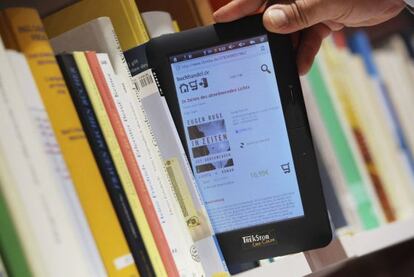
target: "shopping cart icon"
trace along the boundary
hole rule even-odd
[[[287,174],[291,172],[290,167],[290,163],[285,163],[287,164],[281,164],[281,169],[282,169],[284,174]]]

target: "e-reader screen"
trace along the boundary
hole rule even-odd
[[[267,34],[211,47],[178,54],[169,57],[179,104],[190,162],[202,197],[205,204],[215,232],[219,233],[301,217],[304,213],[281,101],[278,88],[275,70],[281,70],[273,65]]]

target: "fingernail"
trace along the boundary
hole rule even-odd
[[[285,12],[284,11],[280,9],[275,8],[273,9],[269,9],[266,13],[269,20],[272,28],[275,28],[279,29],[284,27],[288,25],[288,19]]]

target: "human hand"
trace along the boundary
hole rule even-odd
[[[297,61],[299,72],[302,75],[308,72],[319,49],[323,39],[329,35],[332,31],[338,31],[345,27],[372,26],[386,21],[397,15],[405,8],[404,0],[291,0],[279,0],[277,4],[271,5],[265,10],[263,17],[264,26],[271,32],[280,33],[294,33],[293,40],[294,45],[297,49]],[[225,22],[232,21],[264,9],[267,0],[234,0],[214,13],[214,17],[217,22]]]

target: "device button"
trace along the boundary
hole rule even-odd
[[[287,86],[289,87],[290,101],[292,105],[293,103],[293,106],[296,102],[294,91],[294,86],[292,85]]]
[[[292,128],[296,128],[306,126],[306,111],[305,107],[302,103],[304,102],[300,100],[300,90],[298,90],[296,86],[295,86],[291,84],[286,88],[287,90],[286,99],[288,104],[286,107],[287,115],[286,122],[287,120],[288,128],[290,129]]]

